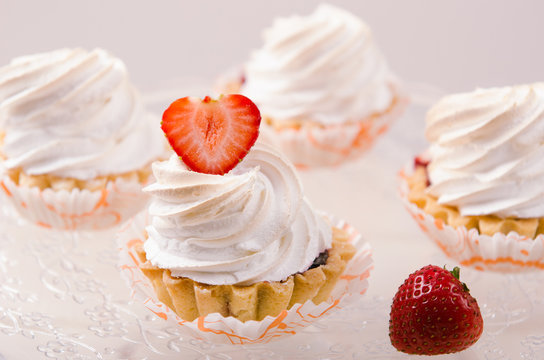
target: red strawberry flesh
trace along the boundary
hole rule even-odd
[[[392,344],[398,350],[409,354],[432,355],[452,353],[462,351],[476,342],[482,334],[483,328],[483,320],[477,302],[470,294],[466,286],[462,283],[449,271],[433,265],[429,265],[411,274],[399,288],[393,300],[390,317],[389,333]]]
[[[430,159],[427,158],[422,156],[416,156],[414,160],[414,168],[421,167],[425,168],[426,180],[426,185],[428,188],[431,184],[428,172],[428,167],[430,163]]]
[[[222,96],[216,101],[207,96],[203,100],[193,97],[187,97],[176,100],[164,113],[161,126],[171,146],[189,168],[198,172],[213,174],[222,174],[226,173],[236,166],[246,155],[257,139],[261,118],[259,110],[251,100],[244,96],[235,94]]]
[[[416,156],[414,160],[414,167],[418,167],[421,166],[426,168],[429,165],[430,161],[430,160],[421,156]]]

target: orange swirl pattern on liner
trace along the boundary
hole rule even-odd
[[[340,278],[349,282],[357,279],[362,280],[369,277],[371,269],[372,271],[374,267],[372,266],[366,271],[360,274],[356,275],[344,275],[340,276]]]
[[[12,195],[12,194],[6,186],[3,180],[2,182],[1,180],[0,184],[2,188],[8,197],[11,197]]]
[[[480,256],[476,256],[469,259],[459,262],[463,265],[468,266],[476,266],[481,263],[488,266],[503,263],[507,263],[511,264],[515,266],[528,267],[532,267],[540,269],[544,269],[544,263],[537,261],[523,261],[515,259],[511,257],[499,257],[495,259],[485,259]]]
[[[49,229],[53,227],[49,224],[39,221],[35,223],[37,224],[36,225],[40,227],[48,228]]]
[[[309,317],[314,318],[319,318],[328,312],[332,309],[336,307],[339,303],[340,300],[338,299],[336,299],[332,305],[326,309],[321,313],[319,315],[315,316],[311,314],[308,315]]]
[[[77,213],[61,210],[68,205],[60,201],[56,204],[48,202],[44,197],[43,191],[34,194],[31,188],[23,190],[9,179],[4,178],[0,182],[0,186],[5,194],[15,206],[20,213],[29,213],[28,218],[33,218],[36,226],[47,228],[55,228],[63,230],[74,230],[82,227],[95,229],[100,228],[117,226],[125,220],[123,213],[128,212],[125,210],[119,210],[115,208],[116,204],[129,202],[144,201],[139,199],[141,195],[133,190],[127,190],[134,185],[120,189],[115,182],[110,182],[111,188],[101,189],[99,197],[94,204],[82,204],[89,210],[82,213]],[[24,199],[29,196],[32,198],[32,209]],[[43,215],[36,215],[36,208]],[[81,190],[87,192],[89,190]]]
[[[215,329],[208,326],[219,321],[207,321],[205,317],[200,317],[196,319],[198,329],[201,331],[218,335],[225,336],[231,344],[236,345],[267,343],[276,338],[289,334],[295,334],[298,328],[304,327],[327,314],[334,308],[341,308],[339,305],[341,298],[335,300],[326,309],[317,314],[303,314],[299,311],[304,305],[299,305],[296,309],[296,313],[300,317],[295,321],[284,321],[288,314],[287,310],[282,311],[263,332],[259,337],[253,339],[236,334],[232,328],[230,331]],[[148,297],[144,302],[145,306],[158,316],[165,320],[172,318],[175,319],[178,324],[183,326],[186,322],[180,318],[172,311],[154,298]],[[132,283],[131,288],[134,289],[135,281],[141,282],[135,278],[134,272],[139,271],[140,259],[131,252],[136,245],[142,243],[141,239],[134,238],[128,240],[125,245],[128,249],[128,253],[134,265],[122,265],[121,269],[129,271],[131,275]],[[350,281],[356,279],[364,280],[370,276],[371,267],[359,274],[342,274]],[[349,241],[353,242],[358,235],[354,232],[352,227],[345,222],[341,227],[347,231],[349,235]],[[159,308],[164,309],[164,312],[151,309],[149,303]],[[360,254],[370,254],[372,251],[365,251]],[[145,285],[150,286],[146,278],[144,279]],[[365,294],[365,290],[360,294]],[[118,250],[122,251],[123,247]]]
[[[261,340],[265,339],[270,332],[274,331],[275,327],[285,333],[295,334],[295,331],[283,330],[289,328],[289,326],[283,322],[288,313],[286,310],[282,311],[260,336],[256,339],[249,339],[249,338],[237,335],[233,332],[228,332],[226,331],[208,328],[205,325],[205,317],[200,317],[197,319],[198,325],[198,329],[204,332],[211,332],[215,334],[227,336],[233,345],[238,343],[233,341],[233,338],[238,340],[240,344],[245,344],[258,343],[262,342]],[[271,333],[270,338],[279,336],[279,334],[275,334]]]
[[[165,320],[169,317],[163,312],[157,312],[152,309],[148,307],[149,310],[156,314],[156,315],[164,320]]]
[[[101,189],[101,196],[93,207],[90,211],[79,214],[75,214],[65,213],[59,210],[54,206],[46,201],[43,197],[40,191],[40,198],[48,209],[55,214],[62,218],[65,224],[65,230],[69,230],[76,229],[78,224],[78,220],[81,219],[93,216],[103,207],[105,209],[111,205],[106,201],[109,194],[108,189]],[[115,219],[112,225],[118,225],[121,221],[121,214],[114,210],[109,212]],[[37,222],[37,225],[44,224],[41,222]]]
[[[324,125],[306,126],[288,125],[272,129],[279,133],[290,131],[294,133],[299,133],[306,139],[308,144],[312,145],[316,149],[328,153],[338,155],[340,158],[328,165],[338,165],[351,155],[365,151],[372,147],[377,138],[388,130],[389,126],[389,122],[393,120],[394,113],[400,116],[408,102],[408,98],[402,95],[394,85],[390,83],[389,87],[395,95],[386,109],[375,112],[360,120],[342,124]],[[338,136],[348,131],[356,131],[355,136],[351,139],[347,145],[338,147],[327,142],[330,137],[320,141],[316,135],[320,133],[326,134],[330,134],[334,133]],[[299,163],[295,163],[295,166],[300,169],[308,168],[307,164]],[[387,119],[387,123],[379,125],[376,121],[382,118]]]
[[[312,127],[304,129],[306,132],[306,137],[311,144],[318,149],[338,154],[344,156],[348,156],[354,149],[358,149],[362,150],[370,148],[376,140],[376,138],[386,132],[388,128],[388,124],[383,124],[376,130],[374,134],[370,131],[374,128],[377,119],[390,113],[399,105],[401,101],[399,95],[395,95],[390,104],[385,110],[379,112],[375,112],[363,119],[356,122],[358,129],[357,135],[353,139],[350,144],[342,148],[337,148],[329,144],[320,143],[312,133],[313,129]],[[319,127],[319,130],[326,131],[341,129],[345,126],[352,125],[354,124],[342,124],[340,125],[331,125]],[[302,131],[294,127],[290,128],[280,129],[280,131],[287,130]],[[389,87],[394,91],[393,85]]]
[[[320,143],[312,133],[313,129],[312,128],[306,129],[306,136],[309,142],[317,148],[326,151],[339,154],[345,156],[349,155],[352,150],[358,148],[363,148],[363,145],[369,147],[372,145],[375,139],[370,133],[372,127],[370,123],[359,122],[357,126],[359,129],[356,135],[349,145],[342,148],[336,148],[332,145],[328,144]],[[325,131],[332,128],[341,129],[343,125],[325,126]]]

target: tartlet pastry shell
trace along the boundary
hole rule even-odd
[[[348,242],[348,236],[344,231],[333,227],[333,241],[328,258],[325,264],[298,274],[292,275],[284,281],[260,282],[247,286],[225,285],[209,285],[196,282],[188,278],[178,278],[172,277],[169,270],[164,270],[154,266],[146,259],[142,243],[134,249],[141,261],[140,268],[145,275],[150,279],[160,301],[164,303],[181,318],[188,321],[213,313],[218,313],[225,317],[232,316],[242,321],[255,320],[259,321],[268,316],[276,316],[282,311],[290,308],[295,304],[301,304],[309,300],[319,304],[327,299],[340,275],[344,270],[348,261],[354,256],[356,249]]]

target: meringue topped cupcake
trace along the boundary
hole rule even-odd
[[[458,94],[445,97],[429,110],[427,117],[426,135],[431,143],[426,158],[416,161],[415,173],[408,178],[409,189],[408,199],[426,213],[454,228],[462,228],[489,237],[500,238],[520,236],[518,245],[529,239],[528,246],[544,233],[544,189],[541,184],[544,179],[544,145],[544,83],[536,83],[509,87],[480,89],[470,93]],[[506,262],[512,262],[518,254],[493,250]],[[521,249],[520,254],[529,255],[529,249]]]
[[[246,285],[261,281],[283,281],[290,276],[310,267],[319,254],[330,248],[332,241],[331,228],[322,217],[315,212],[302,194],[301,185],[291,165],[278,152],[261,143],[252,148],[246,157],[227,175],[222,176],[191,171],[175,153],[169,160],[152,164],[156,182],[143,189],[153,197],[149,209],[152,222],[147,228],[148,239],[145,245],[146,256],[153,265],[169,269],[173,277],[188,277],[198,282],[213,285]]]
[[[439,203],[458,207],[462,215],[473,216],[494,214],[500,217],[533,218],[544,217],[544,189],[541,185],[544,180],[544,95],[544,82],[527,85],[479,90],[471,94],[463,94],[446,98],[429,111],[426,135],[431,143],[430,152],[432,162],[428,168],[430,181],[429,193],[437,197]]]
[[[398,115],[406,101],[400,90],[398,82],[389,69],[383,55],[376,45],[371,32],[367,25],[354,15],[342,9],[329,5],[320,5],[312,14],[305,16],[294,16],[276,19],[270,28],[264,31],[264,46],[254,51],[244,67],[244,79],[239,91],[253,100],[259,107],[263,115],[263,135],[267,141],[280,147],[296,165],[307,166],[333,165],[357,156],[371,145],[374,138],[385,131],[390,120]]]
[[[259,111],[250,100],[240,95],[227,95],[216,100],[191,98],[178,99],[165,111],[162,128],[177,154],[173,154],[169,160],[152,164],[156,182],[143,189],[153,197],[148,211],[152,222],[146,228],[147,240],[138,253],[144,262],[140,268],[152,282],[159,299],[185,320],[191,321],[195,318],[217,312],[226,317],[231,315],[242,321],[261,320],[267,316],[275,316],[297,303],[301,304],[309,300],[318,303],[326,300],[336,281],[355,252],[344,231],[332,227],[321,214],[317,213],[303,196],[301,185],[292,164],[276,150],[265,144],[253,145],[257,138],[261,118]]]
[[[0,70],[0,128],[2,139],[0,150],[4,177],[3,188],[20,212],[31,216],[34,221],[53,227],[70,228],[80,221],[75,219],[90,209],[76,209],[63,220],[38,219],[43,208],[18,190],[22,188],[70,192],[87,190],[91,192],[104,191],[119,179],[134,186],[145,183],[150,173],[150,163],[165,153],[164,138],[156,129],[158,120],[144,110],[138,93],[128,79],[126,67],[121,61],[102,49],[88,51],[81,49],[62,49],[51,52],[17,58]],[[115,208],[117,204],[111,204],[116,217],[121,215]],[[56,212],[67,212],[66,208],[57,208]],[[36,205],[35,212],[28,209]],[[136,204],[128,202],[131,208]],[[94,220],[93,225],[100,227]],[[145,202],[139,201],[141,207]]]

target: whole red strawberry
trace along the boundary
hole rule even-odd
[[[203,173],[223,175],[236,166],[246,155],[257,139],[261,117],[259,110],[253,102],[245,96],[236,94],[229,94],[214,100],[207,96],[202,100],[195,97],[184,97],[173,102],[163,114],[161,127],[174,151],[180,156],[185,164],[192,170]]]
[[[452,272],[433,265],[428,265],[410,275],[400,287],[394,297],[390,315],[389,334],[392,345],[399,351],[411,354],[428,355],[446,354],[462,351],[476,342],[482,334],[483,328],[483,321],[477,301],[470,294],[465,284],[459,281],[459,268],[455,267]]]

